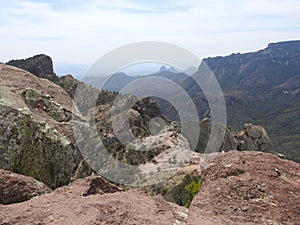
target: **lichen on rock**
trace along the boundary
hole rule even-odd
[[[60,122],[66,122],[71,120],[72,116],[72,112],[71,112],[60,106],[60,104],[56,102],[51,100],[51,96],[47,94],[42,94],[38,91],[34,89],[30,88],[26,88],[26,89],[23,93],[26,103],[29,107],[31,107],[35,109],[40,109],[44,110],[47,114],[57,121]]]
[[[72,175],[73,171],[77,165],[75,158],[77,154],[69,138],[58,131],[53,127],[45,122],[39,122],[34,120],[31,114],[26,111],[14,109],[8,107],[0,106],[0,111],[5,113],[0,115],[1,121],[1,129],[6,131],[0,138],[1,143],[0,160],[0,167],[7,169],[34,177],[52,187],[56,187],[67,183]]]
[[[51,192],[51,189],[41,182],[38,181],[30,177],[25,176],[18,174],[13,173],[9,171],[0,169],[0,204],[10,204],[17,203],[29,200],[30,199],[35,196]]]
[[[32,177],[44,183],[50,187],[55,188],[69,183],[82,157],[76,146],[70,121],[72,117],[72,100],[59,86],[47,80],[38,78],[31,74],[20,69],[2,64],[0,72],[0,140],[0,168],[8,170]]]

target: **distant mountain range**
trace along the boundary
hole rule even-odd
[[[267,48],[256,52],[241,54],[233,54],[223,57],[219,57],[207,58],[203,60],[213,72],[219,82],[225,97],[228,116],[228,125],[237,131],[242,124],[250,122],[263,125],[267,130],[271,138],[274,151],[282,153],[300,162],[300,68],[300,41],[286,41],[288,42],[273,43],[269,44]],[[201,74],[196,73],[190,77],[187,74],[176,71],[168,70],[162,67],[156,74],[147,75],[168,78],[183,87],[193,100],[198,110],[200,118],[209,117],[210,115],[206,97],[192,78]],[[146,76],[140,76],[132,77],[120,72],[110,77],[102,87],[105,89],[113,91],[120,91],[125,86],[132,82]],[[174,109],[168,102],[161,100],[160,104],[163,113],[173,120],[179,120],[177,113]],[[96,84],[86,79],[85,82]]]
[[[190,76],[185,73],[181,72],[180,72],[176,69],[173,67],[166,68],[165,66],[162,66],[159,71],[155,73],[147,75],[134,76],[130,76],[122,72],[116,73],[109,77],[83,77],[82,81],[91,85],[97,88],[100,88],[111,91],[120,92],[124,87],[132,82],[142,78],[154,76],[161,77],[168,79],[178,84],[179,84],[185,80]]]

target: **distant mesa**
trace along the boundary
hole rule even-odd
[[[41,55],[36,55],[32,57],[26,59],[12,60],[11,60],[5,64],[13,66],[20,68],[29,72],[35,75],[40,78],[44,78],[53,81],[57,80],[57,77],[53,69],[53,64],[52,59],[48,56],[44,54],[39,54]]]

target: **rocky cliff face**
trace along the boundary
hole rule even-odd
[[[56,81],[57,77],[54,72],[52,59],[49,56],[42,54],[25,59],[17,60],[12,60],[6,63],[9,65],[17,67],[25,70],[35,75],[40,78],[43,78],[48,79],[52,81]]]
[[[51,187],[57,187],[68,183],[81,158],[80,154],[75,145],[74,139],[70,122],[72,115],[72,101],[66,93],[60,87],[45,79],[40,79],[29,73],[17,68],[1,64],[0,67],[0,128],[0,168],[9,170],[33,177],[43,182]]]
[[[0,224],[160,224],[297,224],[299,217],[299,178],[300,171],[299,164],[262,152],[245,152],[231,151],[224,153],[205,154],[201,156],[193,151],[188,159],[196,156],[197,160],[184,161],[190,143],[179,132],[180,124],[171,122],[161,115],[157,102],[149,97],[138,101],[134,96],[121,98],[118,104],[126,106],[128,100],[136,103],[131,108],[117,113],[120,117],[129,116],[129,130],[144,142],[132,142],[130,146],[125,146],[119,141],[112,128],[111,109],[117,93],[96,90],[76,80],[70,76],[66,76],[55,82],[66,90],[45,79],[41,79],[16,67],[0,64],[0,167],[36,178],[53,188],[67,184],[73,179],[78,179],[71,184],[60,188],[48,194],[42,194],[49,191],[46,185],[27,177],[19,176],[6,171],[2,172],[3,183],[0,178],[0,193],[4,204],[28,200],[22,203],[6,206],[0,205]],[[186,209],[165,201],[161,196],[151,197],[138,190],[125,191],[101,177],[95,176],[77,180],[94,172],[82,158],[76,146],[71,126],[71,116],[88,125],[92,121],[96,122],[97,131],[112,157],[132,165],[137,165],[139,169],[155,175],[161,170],[173,169],[172,165],[178,164],[181,170],[166,181],[150,187],[149,193],[162,194],[166,200],[175,202],[180,205],[191,206],[188,214]],[[268,137],[263,127],[246,123],[240,132],[232,132],[225,127],[225,137],[221,150],[268,150]],[[96,104],[90,105],[88,98],[77,99],[78,109],[85,108],[85,119],[80,114],[72,115],[72,100],[79,85],[84,85],[83,92],[89,92],[88,96],[97,96]],[[209,118],[201,121],[200,147],[204,149],[211,128]],[[133,175],[128,171],[120,171],[123,177]],[[150,151],[138,151],[147,147]],[[200,168],[202,173],[201,178],[198,172]],[[40,197],[30,198],[41,193]],[[117,129],[123,128],[122,123]]]
[[[3,144],[0,161],[1,168],[31,176],[42,181],[53,188],[66,184],[72,179],[83,177],[92,173],[93,171],[82,158],[75,143],[71,122],[72,116],[80,122],[84,121],[83,117],[72,115],[72,102],[67,94],[75,100],[77,107],[86,118],[87,123],[94,121],[103,143],[111,155],[121,161],[138,166],[147,163],[146,170],[157,170],[157,167],[170,169],[175,166],[174,163],[168,163],[168,158],[174,157],[172,150],[179,152],[179,142],[182,149],[189,150],[189,145],[168,120],[160,114],[160,109],[156,100],[148,98],[138,100],[133,96],[123,96],[117,104],[122,105],[129,101],[134,103],[130,110],[121,110],[118,117],[129,116],[129,128],[128,132],[132,132],[136,137],[144,140],[140,143],[132,143],[134,148],[122,144],[118,139],[112,128],[111,108],[118,93],[98,90],[75,79],[70,74],[55,80],[66,92],[56,85],[46,80],[35,77],[31,74],[14,67],[2,65],[1,74],[2,79],[1,83],[2,99],[1,103],[4,108],[1,117],[2,127],[4,135],[0,137]],[[96,103],[89,102],[90,97],[96,97]],[[140,150],[147,146],[149,151]],[[118,124],[118,128],[123,128],[122,124]],[[157,156],[168,150],[163,156]],[[78,89],[83,93],[75,93]],[[5,79],[10,76],[9,82]],[[163,166],[159,167],[161,162]],[[182,158],[178,156],[178,160]]]

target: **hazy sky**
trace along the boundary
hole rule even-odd
[[[85,69],[105,53],[122,45],[134,42],[150,40],[157,41],[163,41],[179,45],[195,53],[201,58],[209,56],[224,55],[236,52],[254,51],[265,47],[271,42],[300,39],[300,0],[183,0],[179,1],[173,0],[160,1],[156,0],[112,0],[108,1],[100,0],[85,0],[81,1],[71,0],[0,0],[0,50],[0,61],[5,62],[13,58],[24,58],[41,52],[50,55],[53,59],[59,74],[71,68]]]

